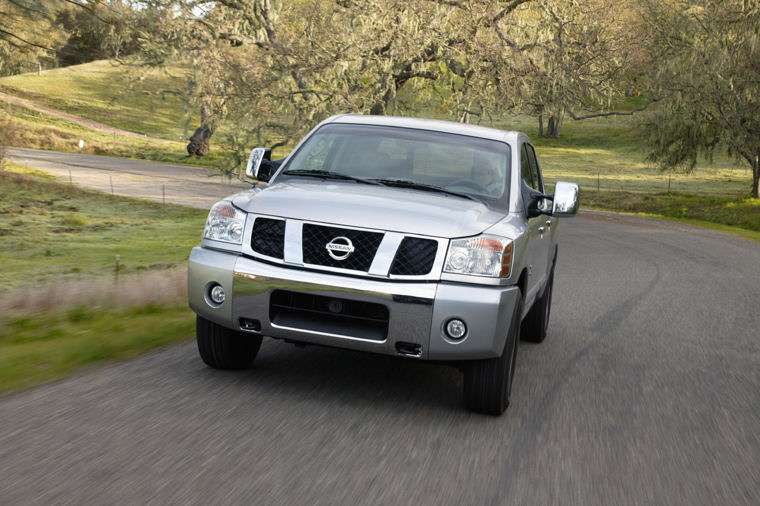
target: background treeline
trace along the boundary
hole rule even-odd
[[[665,167],[691,170],[700,154],[709,157],[717,149],[725,150],[753,168],[753,195],[757,197],[760,172],[760,10],[759,0],[518,0],[195,0],[0,0],[3,22],[0,31],[0,73],[7,74],[110,57],[132,65],[155,67],[181,65],[189,69],[185,100],[200,111],[200,124],[187,151],[200,157],[207,153],[210,140],[221,124],[236,125],[228,140],[241,160],[250,145],[290,145],[318,121],[339,111],[373,114],[422,114],[485,124],[512,112],[534,116],[541,137],[558,138],[565,123],[594,117],[638,114],[650,160]]]

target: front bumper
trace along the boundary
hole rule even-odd
[[[240,331],[253,332],[241,327],[241,321],[259,321],[260,327],[256,334],[301,342],[393,355],[400,354],[399,349],[408,350],[410,344],[419,346],[419,358],[430,360],[466,360],[498,357],[503,350],[514,307],[520,294],[518,287],[474,285],[445,282],[401,282],[378,279],[356,278],[273,265],[235,254],[196,246],[192,251],[189,262],[188,283],[189,306],[199,315],[226,327]],[[300,325],[297,321],[285,324],[275,318],[270,307],[273,292],[277,290],[306,296],[324,297],[354,303],[376,304],[387,308],[387,331],[380,337],[367,338],[365,334],[343,327],[329,328],[329,324],[320,323]],[[452,318],[459,318],[466,323],[468,330],[461,340],[453,340],[447,337],[444,330],[446,323]],[[215,283],[221,284],[228,296],[220,306],[210,305],[207,296],[208,287]]]

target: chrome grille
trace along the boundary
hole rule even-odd
[[[339,268],[360,271],[368,271],[383,237],[382,233],[309,224],[303,224],[302,243],[303,261],[308,264]],[[329,255],[325,245],[337,237],[344,237],[349,238],[355,249],[345,260],[336,260]]]

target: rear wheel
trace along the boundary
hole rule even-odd
[[[516,362],[517,348],[520,337],[520,316],[522,312],[522,297],[520,296],[513,313],[504,349],[500,357],[492,359],[473,361],[466,364],[464,375],[464,398],[467,408],[473,411],[496,416],[501,415],[508,406]]]
[[[530,342],[539,343],[543,341],[547,334],[551,308],[554,274],[554,267],[552,267],[544,292],[535,302],[533,306],[524,319],[522,326],[521,338],[526,341]]]
[[[219,325],[197,315],[196,320],[196,333],[198,350],[203,361],[209,366],[216,369],[235,370],[245,369],[251,365],[261,345],[262,337],[232,330]]]

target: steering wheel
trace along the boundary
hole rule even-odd
[[[460,186],[467,187],[476,191],[483,194],[489,194],[489,190],[484,186],[475,180],[462,178],[463,179],[458,179],[446,185],[445,188],[450,189],[448,188],[453,187]]]

